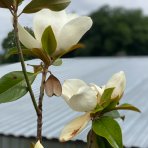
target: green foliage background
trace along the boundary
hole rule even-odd
[[[90,31],[84,35],[84,36],[81,41],[83,43],[86,45],[86,48],[84,49],[77,50],[65,56],[67,57],[86,56],[116,56],[137,55],[148,55],[148,17],[143,15],[142,11],[140,10],[128,10],[121,8],[111,8],[108,6],[104,6],[95,12],[90,15],[93,20],[93,26]],[[8,35],[4,40],[2,46],[4,50],[5,54],[10,48],[15,47],[14,40],[13,31],[8,33]],[[17,62],[18,60],[18,56],[14,56],[9,58],[10,59],[6,59],[2,55],[0,60],[2,63]],[[32,32],[31,29],[28,28],[29,32],[33,33]]]
[[[90,15],[93,20],[93,26],[89,32],[85,35],[81,41],[82,42],[86,45],[85,49],[78,50],[70,54],[69,56],[116,56],[137,55],[148,55],[148,17],[143,15],[142,11],[140,10],[128,10],[121,8],[111,8],[108,6],[104,6],[95,12]]]

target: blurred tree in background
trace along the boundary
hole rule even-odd
[[[18,55],[14,55],[8,58],[5,58],[6,53],[7,55],[8,50],[12,48],[16,48],[15,40],[14,36],[14,32],[12,29],[12,31],[8,33],[7,37],[3,40],[2,45],[2,47],[4,51],[4,55],[0,57],[1,64],[2,63],[10,63],[17,62],[19,61],[19,57]],[[34,34],[31,28],[25,27],[26,30],[33,36],[34,36]],[[34,58],[32,57],[25,57],[25,60],[32,59]],[[26,48],[22,45],[21,43],[22,48]]]
[[[84,38],[80,41],[86,45],[86,49],[77,50],[77,51],[72,53],[71,56],[107,56],[138,55],[148,55],[148,17],[143,15],[141,10],[128,10],[121,8],[111,8],[108,6],[104,6],[90,16],[92,17],[94,23],[92,28],[84,37]]]
[[[104,6],[95,12],[90,15],[92,17],[93,21],[93,26],[91,30],[85,35],[81,41],[83,43],[86,45],[86,48],[84,49],[77,50],[65,56],[67,57],[84,56],[115,56],[136,55],[148,55],[148,17],[143,15],[142,11],[140,10],[128,10],[121,8],[111,8],[108,6]],[[14,40],[13,32],[10,32],[6,38],[4,40],[2,45],[5,52],[6,53],[10,48],[15,47]],[[14,62],[18,61],[18,56],[14,56],[8,59],[2,61],[4,62]],[[27,29],[33,36],[33,33],[31,29],[27,28]]]

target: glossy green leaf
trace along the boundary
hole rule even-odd
[[[0,0],[0,7],[5,8],[10,8],[13,3],[13,0]]]
[[[94,114],[98,112],[103,110],[104,108],[98,104],[97,104],[96,108],[91,112],[94,113]]]
[[[102,147],[99,147],[99,146],[97,142],[97,135],[92,131],[94,130],[90,130],[88,133],[87,138],[87,147],[96,148],[100,148]]]
[[[106,139],[102,137],[97,135],[93,130],[90,130],[87,136],[87,147],[94,148],[113,148]]]
[[[123,104],[114,108],[114,109],[119,110],[130,110],[138,112],[141,112],[138,108],[130,104],[124,103],[126,104]]]
[[[45,8],[55,11],[60,11],[64,9],[69,5],[71,1],[69,0],[33,0],[24,8],[23,13],[34,13],[40,11],[40,10]]]
[[[20,5],[21,5],[24,0],[17,0],[17,4]]]
[[[13,55],[18,54],[18,49],[14,48],[10,49],[9,49],[5,56],[5,58],[8,58]],[[35,56],[33,52],[31,51],[33,50],[27,49],[22,49],[23,54],[29,56]]]
[[[103,116],[107,116],[111,117],[115,119],[118,118],[122,118],[120,119],[124,120],[125,116],[121,116],[119,112],[117,110],[113,110],[113,111],[108,112],[103,115]]]
[[[114,118],[120,118],[120,113],[116,110],[112,111],[111,111],[104,114],[104,116],[108,116]]]
[[[24,75],[22,71],[13,71],[15,72],[11,72],[5,75],[1,78],[0,79],[0,103],[4,103],[14,101],[20,98],[26,94],[28,92],[25,79],[24,80]],[[29,73],[27,73],[30,83],[32,84],[36,77],[36,74],[32,73],[27,72]]]
[[[43,33],[41,41],[42,41],[42,46],[45,52],[49,54],[50,55],[52,55],[55,51],[57,47],[57,42],[53,31],[51,26],[48,26]]]
[[[111,96],[113,92],[114,88],[107,88],[109,89],[105,89],[101,97],[100,103],[102,107],[103,105],[104,109],[106,107],[110,104],[111,100]]]
[[[11,7],[13,4],[13,0],[0,0],[0,7],[4,8],[8,8],[11,9]],[[19,6],[20,2],[21,4],[23,0],[16,0],[16,1]]]
[[[100,119],[93,121],[93,131],[98,135],[105,138],[110,144],[113,148],[123,148],[122,139],[122,135],[120,127],[118,123],[111,117],[101,117]]]
[[[114,108],[115,108],[118,103],[119,103],[118,99],[114,99],[112,100],[111,100],[110,104],[105,108],[103,112],[108,112]]]
[[[61,58],[60,58],[56,60],[55,60],[52,65],[55,66],[61,66],[62,64],[63,63]]]
[[[99,144],[99,148],[113,148],[106,139],[100,136],[96,135],[98,146]]]

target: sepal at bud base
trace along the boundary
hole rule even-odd
[[[46,94],[50,97],[54,95],[57,96],[61,96],[62,92],[62,87],[60,82],[52,73],[46,81],[45,84],[45,90]]]

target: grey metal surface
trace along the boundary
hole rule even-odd
[[[137,146],[143,148],[148,148],[148,57],[137,57],[139,58],[132,57],[129,58],[99,58],[71,59],[65,59],[63,62],[63,66],[59,67],[52,67],[51,70],[55,76],[57,76],[62,82],[66,79],[73,78],[78,78],[90,83],[92,82],[101,85],[105,84],[110,77],[115,73],[121,70],[125,71],[127,79],[127,85],[125,93],[122,102],[127,102],[139,107],[142,112],[141,114],[128,111],[122,111],[121,113],[126,115],[126,118],[124,122],[118,120],[122,128],[123,132],[124,145],[128,147]],[[21,136],[29,137],[31,136],[36,137],[36,120],[35,113],[28,94],[18,101],[5,104],[0,104],[0,134],[6,135]],[[77,112],[72,111],[63,100],[62,98],[52,97],[54,98],[48,98],[47,95],[44,99],[44,107],[43,111],[44,115],[43,136],[49,139],[58,138],[61,130],[64,125],[72,119],[81,114]],[[9,72],[16,70],[20,70],[20,64],[13,64],[8,66],[0,67],[0,77]],[[33,85],[33,89],[37,98],[39,94],[40,75]],[[80,139],[86,141],[86,136],[89,126],[81,134],[74,139]],[[32,60],[25,63],[35,64],[39,60]],[[27,70],[32,70],[29,66]]]

